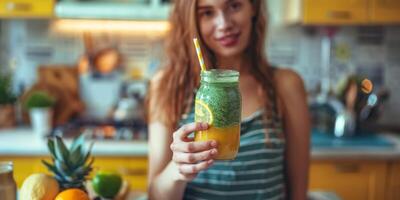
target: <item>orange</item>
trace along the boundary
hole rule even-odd
[[[56,200],[90,200],[89,196],[83,191],[79,189],[75,189],[75,188],[73,189],[69,189],[65,190],[57,195],[55,199]]]
[[[372,82],[368,79],[364,79],[361,84],[361,89],[364,93],[368,94],[373,90],[373,86]]]

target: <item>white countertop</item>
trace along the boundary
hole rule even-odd
[[[46,140],[41,140],[35,137],[31,129],[27,128],[17,128],[19,129],[0,130],[0,155],[23,156],[38,156],[49,155],[47,148]],[[400,160],[400,137],[396,137],[391,134],[385,134],[385,136],[396,144],[394,148],[324,148],[312,149],[311,154],[312,160],[335,159],[370,159],[379,160],[396,159]],[[96,140],[92,151],[93,155],[108,156],[147,156],[148,148],[147,142],[141,141],[120,141]],[[72,141],[67,139],[66,142],[68,146]]]
[[[49,155],[47,148],[47,141],[44,139],[40,139],[35,137],[31,129],[27,128],[17,128],[19,129],[0,130],[0,155],[30,156],[34,156]],[[123,141],[108,141],[96,140],[93,147],[92,153],[93,155],[110,156],[147,156],[147,142]],[[72,141],[71,139],[66,139],[66,145],[68,146]],[[87,141],[88,144],[91,141]]]

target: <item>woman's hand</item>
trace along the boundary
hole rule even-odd
[[[208,123],[191,123],[183,126],[173,133],[173,141],[169,148],[173,151],[172,162],[176,165],[179,176],[179,180],[185,181],[189,181],[195,178],[197,174],[201,171],[206,169],[213,164],[214,160],[213,159],[217,154],[217,143],[215,140],[207,141],[195,142],[194,139],[188,137],[189,134],[195,131],[200,131],[208,129]]]

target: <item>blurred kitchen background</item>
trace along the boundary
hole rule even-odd
[[[70,138],[85,132],[96,141],[94,152],[99,166],[120,171],[126,179],[131,181],[132,190],[144,191],[146,183],[147,128],[144,118],[144,103],[148,82],[160,67],[163,59],[163,40],[169,28],[167,20],[171,2],[163,0],[1,0],[0,5],[0,71],[3,78],[10,81],[9,89],[16,99],[4,98],[0,110],[0,160],[12,159],[15,163],[36,162],[47,155],[46,146],[34,139],[31,155],[27,155],[25,141],[34,134],[25,102],[37,91],[46,92],[55,99],[51,121],[52,126],[46,133]],[[292,68],[303,77],[309,95],[310,109],[313,115],[312,156],[310,191],[327,191],[340,199],[400,199],[400,92],[400,0],[268,0],[269,16],[268,38],[265,42],[270,63],[276,66]],[[32,167],[16,168],[14,173],[18,184],[30,173],[43,170],[40,162]]]

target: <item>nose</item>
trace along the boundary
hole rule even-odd
[[[215,23],[217,30],[223,31],[228,30],[233,27],[231,26],[233,25],[231,17],[226,13],[224,12],[219,12],[216,18],[215,19]]]

